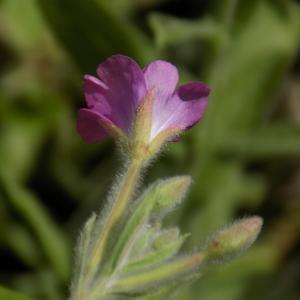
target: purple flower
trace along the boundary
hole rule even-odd
[[[109,58],[98,67],[97,72],[100,79],[89,75],[84,76],[84,90],[87,107],[79,110],[77,126],[79,133],[86,142],[93,143],[98,141],[110,135],[116,135],[129,136],[134,125],[139,108],[151,91],[153,96],[151,127],[149,135],[149,143],[158,136],[171,132],[179,133],[191,127],[200,120],[207,106],[207,100],[209,93],[209,88],[201,82],[195,82],[186,84],[176,88],[177,83],[179,79],[177,67],[165,61],[159,60],[153,62],[148,65],[142,70],[136,62],[127,56],[120,55],[116,55]]]

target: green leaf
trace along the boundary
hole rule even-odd
[[[171,211],[174,207],[180,203],[180,202],[185,196],[191,184],[191,176],[178,176],[170,179],[162,180],[160,184],[158,184],[155,191],[150,195],[150,199],[152,198],[153,203],[152,214],[156,215],[157,214],[162,215],[162,216]],[[149,201],[148,199],[143,201]]]
[[[131,246],[130,253],[129,252],[127,261],[131,261],[132,260],[137,259],[137,257],[142,257],[144,253],[146,253],[151,248],[151,244],[152,242],[158,234],[160,230],[162,225],[159,221],[154,224],[150,225],[148,224],[144,226],[143,227],[137,234]]]
[[[175,259],[172,261],[164,263],[149,269],[145,271],[139,272],[134,273],[127,276],[120,277],[120,278],[115,284],[112,288],[113,293],[125,293],[127,292],[132,293],[136,292],[137,293],[148,293],[160,287],[165,287],[169,283],[180,282],[184,276],[189,276],[194,273],[197,273],[198,270],[203,261],[203,256],[200,254],[194,254],[196,255],[187,256]]]
[[[222,51],[222,54],[212,67],[209,80],[214,91],[210,98],[210,104],[205,122],[209,128],[209,143],[216,141],[221,137],[230,136],[228,129],[244,129],[254,125],[261,121],[262,115],[267,103],[274,94],[279,83],[286,71],[299,45],[299,7],[289,2],[286,3],[287,13],[279,12],[276,7],[268,1],[258,1],[252,9],[249,17],[242,27],[236,29],[237,32],[231,38]],[[245,73],[245,77],[240,75]],[[255,43],[256,47],[252,47]]]
[[[147,224],[151,215],[156,216],[161,215],[161,217],[167,212],[169,211],[183,198],[187,191],[191,182],[190,176],[179,176],[170,179],[158,181],[148,188],[144,194],[137,201],[137,205],[120,236],[111,257],[113,268],[121,260],[127,259],[131,255],[130,252],[133,247],[136,240],[138,240],[137,236],[141,233]],[[134,256],[139,254],[135,253]]]
[[[222,140],[220,146],[224,152],[234,153],[240,155],[245,155],[249,157],[269,158],[277,156],[300,156],[300,127],[295,125],[288,125],[282,124],[274,125],[276,124],[270,126],[254,130],[247,133],[241,133],[234,131],[230,134],[230,139]]]
[[[109,56],[113,53],[124,53],[133,57],[141,62],[145,62],[154,57],[154,52],[149,41],[136,27],[132,26],[128,20],[122,18],[116,13],[112,7],[103,1],[93,0],[88,1],[82,0],[75,1],[71,0],[54,0],[50,1],[46,0],[37,0],[46,19],[58,38],[68,51],[82,70],[93,72],[101,60]],[[80,35],[80,41],[77,39]]]
[[[124,268],[123,272],[131,272],[148,268],[156,264],[162,263],[164,261],[171,258],[176,255],[178,251],[186,239],[190,235],[188,234],[181,236],[177,228],[170,229],[161,231],[159,235],[151,244],[151,248],[145,254],[140,257],[136,258],[133,257]]]
[[[14,46],[14,50],[19,52],[21,56],[26,56],[28,51],[36,51],[47,54],[47,58],[57,58],[60,54],[54,40],[51,35],[50,31],[47,27],[42,15],[38,8],[35,0],[20,1],[18,0],[4,0],[0,3],[1,7],[1,18],[4,22],[6,30],[4,37],[6,39]],[[40,47],[41,43],[45,47]]]
[[[75,292],[74,290],[76,287],[79,291],[81,287],[81,282],[83,278],[84,280],[85,269],[87,265],[88,259],[90,258],[89,254],[91,253],[93,244],[93,241],[95,237],[93,235],[95,226],[96,218],[97,218],[96,214],[92,214],[92,215],[85,224],[83,229],[80,235],[77,248],[76,251],[75,268],[73,272],[74,276],[72,283],[72,291]]]
[[[0,143],[0,171],[19,180],[24,180],[31,170],[34,160],[35,159],[43,141],[43,135],[45,134],[44,125],[40,119],[27,117],[29,120],[18,117],[15,111],[13,116],[6,114],[0,115],[4,125],[3,126],[0,135],[1,136]]]
[[[4,199],[8,201],[18,213],[28,224],[31,228],[36,236],[44,252],[60,279],[64,281],[68,279],[70,270],[70,253],[69,242],[60,229],[54,222],[34,194],[20,186],[17,182],[8,178],[0,173],[1,182],[5,195]]]
[[[189,285],[199,278],[201,274],[199,273],[192,273],[194,274],[184,276],[179,281],[179,279],[174,282],[168,284],[164,287],[158,288],[154,291],[150,291],[144,296],[139,299],[144,300],[152,300],[169,299],[173,299],[172,295],[176,295],[177,292],[178,294],[178,290],[181,289],[186,286]]]
[[[32,299],[18,292],[11,290],[8,289],[0,286],[0,299],[7,300],[32,300]]]
[[[192,198],[191,212],[193,216],[189,221],[198,233],[197,240],[200,241],[212,229],[229,220],[236,210],[240,196],[233,191],[240,189],[238,180],[234,176],[230,182],[228,177],[218,178],[218,174],[222,173],[230,164],[241,173],[245,172],[244,162],[240,156],[225,156],[230,146],[230,152],[247,154],[249,158],[253,147],[253,156],[265,157],[272,152],[276,155],[282,153],[295,153],[298,145],[292,142],[292,137],[288,135],[281,137],[289,141],[280,145],[278,138],[266,134],[267,130],[260,129],[262,124],[267,128],[266,112],[273,108],[270,101],[279,88],[279,83],[285,75],[299,47],[299,19],[300,13],[299,6],[293,1],[283,1],[284,10],[278,9],[277,5],[270,1],[254,1],[241,27],[237,24],[234,32],[224,47],[220,51],[218,59],[214,61],[208,76],[213,93],[211,94],[207,112],[195,139],[194,150],[196,154],[193,161],[195,183]],[[260,142],[256,144],[255,135],[260,136],[259,130],[265,133],[259,138]],[[253,143],[246,141],[249,133]]]
[[[10,222],[3,228],[1,228],[0,235],[1,242],[5,243],[23,262],[29,266],[37,266],[41,259],[41,253],[40,255],[38,244],[27,228],[20,224],[16,222]]]
[[[210,18],[206,18],[199,20],[194,21],[181,19],[166,15],[162,14],[155,13],[150,16],[149,21],[151,27],[153,31],[155,36],[156,44],[160,47],[164,47],[172,45],[179,45],[191,40],[195,39],[199,39],[205,41],[211,41],[218,42],[223,39],[222,35],[223,31],[219,26],[214,20]]]

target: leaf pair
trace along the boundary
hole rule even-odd
[[[88,268],[89,259],[93,251],[95,235],[99,229],[97,225],[102,222],[94,215],[88,220],[81,235],[78,248],[77,268],[74,275],[73,288],[77,289],[77,294],[85,295],[85,291],[94,295],[97,300],[109,295],[126,295],[142,297],[156,293],[164,292],[172,286],[188,279],[180,275],[186,274],[191,277],[190,270],[199,265],[202,258],[198,255],[174,258],[188,235],[181,235],[178,228],[163,229],[162,224],[163,218],[183,199],[191,183],[190,176],[179,176],[166,180],[159,180],[150,186],[134,203],[127,213],[128,218],[121,231],[112,229],[111,234],[120,236],[110,236],[110,240],[115,242],[107,251],[111,251],[104,264],[97,266],[97,270],[89,280]]]

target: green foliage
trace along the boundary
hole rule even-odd
[[[23,217],[25,222],[27,222],[36,236],[45,254],[49,260],[60,279],[65,280],[69,277],[70,256],[69,245],[67,240],[60,231],[44,209],[33,195],[20,187],[15,183],[3,177],[1,177],[3,188],[6,198],[17,212]],[[19,240],[21,246],[22,240]]]
[[[0,297],[1,299],[12,300],[31,300],[28,297],[14,291],[1,287],[0,288]]]
[[[163,176],[180,172],[191,174],[194,179],[191,192],[182,209],[166,219],[167,224],[180,222],[184,230],[191,233],[186,248],[192,249],[214,230],[241,212],[260,212],[267,218],[262,240],[249,254],[230,265],[213,271],[176,295],[175,299],[239,300],[258,299],[299,299],[299,261],[294,255],[299,237],[299,192],[297,163],[299,156],[299,91],[292,100],[291,90],[297,90],[299,85],[299,70],[294,68],[299,50],[299,5],[296,0],[247,0],[209,1],[209,7],[202,6],[202,1],[180,1],[181,17],[176,16],[175,2],[162,0],[136,1],[122,0],[65,1],[51,0],[1,0],[0,5],[0,210],[0,237],[2,266],[0,273],[0,283],[39,299],[53,300],[64,299],[67,292],[65,287],[70,268],[71,255],[69,235],[74,245],[78,230],[85,219],[104,197],[117,163],[109,142],[93,146],[84,145],[75,132],[76,109],[82,104],[81,79],[84,72],[94,73],[98,63],[108,56],[119,52],[130,55],[143,64],[155,58],[168,59],[180,67],[182,79],[203,80],[211,86],[212,92],[208,111],[203,122],[183,137],[180,143],[172,145],[160,164],[155,165],[148,178]],[[134,246],[144,251],[148,241],[159,230],[162,238],[174,239],[169,247],[160,247],[159,236],[150,258],[134,262],[126,268],[136,270],[140,264],[152,264],[159,257],[173,256],[186,238],[173,229],[167,230],[152,226],[144,232],[144,244]],[[143,298],[155,300],[165,297],[178,283],[170,283],[169,287]],[[126,241],[125,237],[111,265],[115,265]],[[144,222],[136,216],[136,221],[131,220],[133,229]],[[9,299],[8,292],[0,289],[0,298]],[[81,248],[84,253],[89,240],[84,240]],[[6,260],[15,267],[8,270]],[[184,17],[190,14],[195,18]]]
[[[96,216],[92,215],[85,225],[80,238],[77,251],[77,266],[74,271],[74,277],[71,292],[71,299],[77,299],[83,296],[87,299],[99,299],[120,294],[144,296],[164,291],[172,279],[172,286],[188,279],[182,275],[191,276],[191,272],[198,270],[200,262],[198,254],[179,258],[174,258],[188,235],[181,235],[178,228],[162,229],[162,218],[182,199],[186,193],[191,181],[188,176],[180,176],[165,180],[160,180],[149,187],[136,202],[134,206],[125,216],[124,225],[118,230],[110,230],[109,239],[115,241],[113,248],[105,247],[109,254],[105,256],[104,261],[99,263],[91,269],[91,264],[98,242],[109,222],[105,215]]]
[[[121,18],[117,18],[114,8],[104,1],[92,0],[87,6],[85,1],[81,0],[75,1],[67,0],[62,2],[58,0],[51,1],[39,0],[39,3],[43,12],[57,33],[58,38],[62,40],[65,47],[67,48],[74,59],[84,71],[94,72],[95,68],[99,62],[99,57],[107,57],[114,53],[121,52],[131,56],[135,57],[142,62],[144,62],[153,57],[149,41],[134,27]],[[106,30],[109,23],[110,30]],[[112,30],[115,34],[110,34]],[[66,10],[70,13],[65,14]]]

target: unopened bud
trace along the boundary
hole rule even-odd
[[[244,251],[250,247],[256,239],[261,230],[263,223],[263,218],[256,216],[242,219],[217,232],[208,242],[206,248],[205,253],[206,259],[211,260],[222,260],[231,259],[239,255]]]
[[[165,212],[170,210],[178,204],[185,196],[190,187],[192,181],[190,176],[178,176],[161,181],[161,184],[157,188],[154,195],[156,199],[154,206],[152,210],[153,213],[160,213]]]

